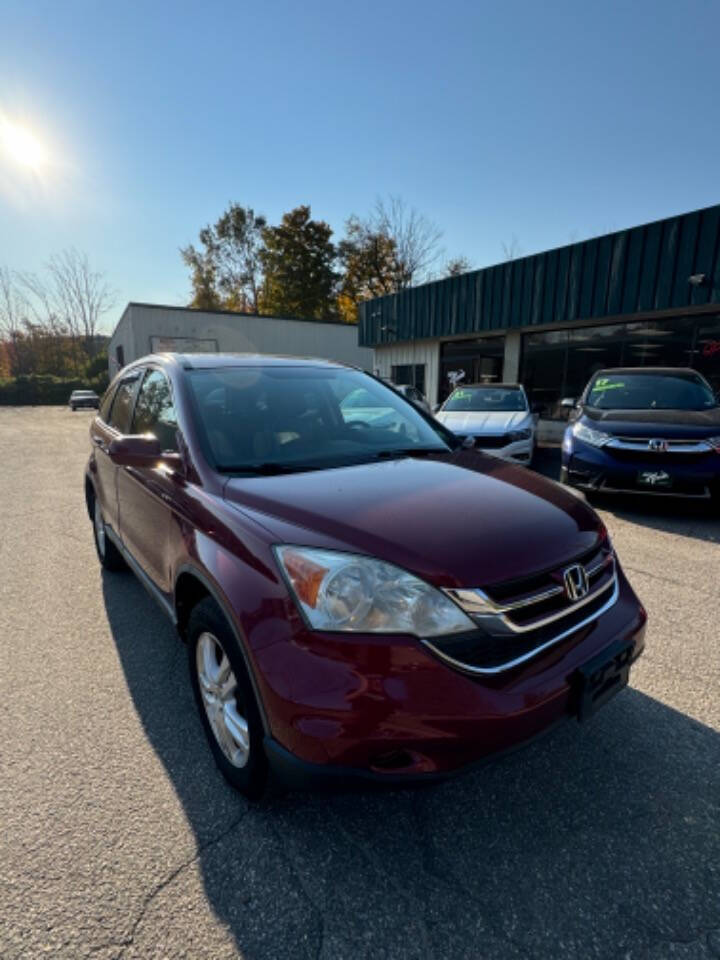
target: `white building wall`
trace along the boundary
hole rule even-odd
[[[392,367],[396,365],[417,364],[425,364],[425,395],[431,405],[437,402],[439,379],[439,340],[418,340],[412,342],[384,345],[375,348],[375,357],[374,370],[375,374],[384,378],[391,379]]]
[[[369,371],[373,369],[373,350],[358,346],[358,327],[351,325],[205,311],[130,303],[126,308],[110,341],[109,350],[110,375],[114,376],[119,367],[116,357],[116,347],[122,344],[125,364],[154,351],[199,352],[240,352],[315,357],[334,360],[356,366]]]

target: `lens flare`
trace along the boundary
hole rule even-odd
[[[37,171],[47,162],[47,154],[43,145],[27,127],[0,119],[0,152],[16,164]]]

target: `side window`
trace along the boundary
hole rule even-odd
[[[99,416],[105,423],[109,422],[109,414],[111,407],[113,398],[115,394],[115,387],[113,386],[107,390],[104,396],[99,409]]]
[[[115,393],[110,415],[109,424],[122,434],[128,434],[130,430],[130,423],[134,398],[138,381],[137,377],[122,380]]]
[[[149,369],[146,374],[141,387],[135,409],[132,432],[136,434],[153,433],[160,443],[163,451],[177,451],[178,447],[176,438],[177,422],[170,385],[164,374],[157,370]]]

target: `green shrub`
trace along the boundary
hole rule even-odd
[[[85,379],[77,378],[62,378],[49,375],[33,375],[21,376],[11,379],[0,379],[0,405],[66,405],[73,390],[92,389],[101,397],[108,385],[108,376],[106,372],[92,378]]]

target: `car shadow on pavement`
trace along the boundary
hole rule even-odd
[[[679,498],[658,498],[652,499],[652,495],[643,496],[629,495],[594,495],[589,499],[590,505],[601,511],[608,512],[628,522],[677,535],[710,542],[720,543],[720,506],[715,502],[707,500],[687,500]],[[558,480],[560,472],[560,447],[544,447],[537,450],[532,465],[533,470],[553,480]],[[579,491],[574,491],[580,496],[585,496]]]
[[[670,944],[693,945],[682,957],[720,956],[720,734],[633,689],[626,690],[583,728],[571,721],[544,740],[515,755],[457,779],[423,789],[339,794],[286,794],[260,806],[250,804],[228,787],[213,764],[192,699],[184,645],[132,574],[102,574],[107,615],[131,697],[152,748],[163,763],[195,835],[196,855],[184,863],[167,862],[168,879],[152,891],[132,936],[134,953],[144,956],[143,927],[172,925],[174,935],[195,944],[200,920],[213,931],[189,955],[266,958],[325,957],[605,957],[658,958],[672,955]],[[213,923],[178,906],[200,875]]]

